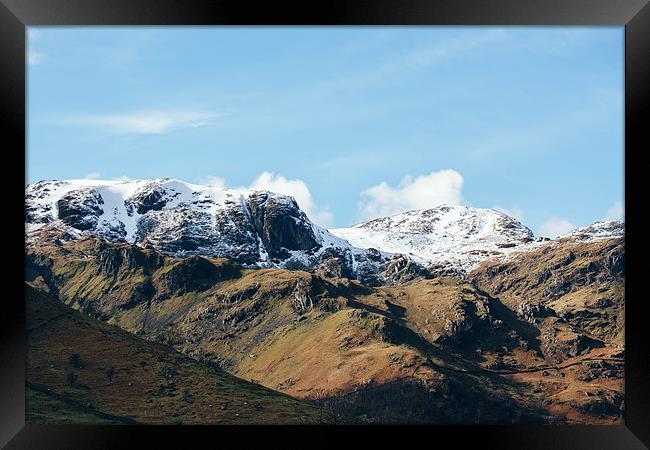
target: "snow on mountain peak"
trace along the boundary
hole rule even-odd
[[[434,208],[409,211],[392,216],[375,219],[351,227],[330,230],[333,234],[349,241],[352,245],[362,248],[377,248],[388,252],[408,255],[423,263],[436,266],[442,266],[464,271],[470,270],[484,260],[493,257],[502,256],[533,242],[535,238],[530,230],[514,219],[496,210],[461,206],[442,205]]]
[[[587,226],[578,228],[558,237],[557,240],[564,239],[572,239],[580,241],[590,241],[620,237],[624,237],[625,227],[624,222],[616,220],[609,220],[596,222]]]
[[[534,239],[532,231],[510,216],[492,209],[446,205],[411,211],[372,220],[347,228],[326,230],[312,223],[292,197],[271,192],[198,185],[171,178],[145,180],[87,180],[43,181],[26,186],[26,231],[29,238],[43,229],[63,229],[74,238],[89,234],[111,241],[132,243],[145,247],[151,247],[171,255],[181,257],[192,255],[229,258],[251,267],[279,267],[312,269],[326,262],[329,271],[338,264],[339,271],[370,281],[392,261],[403,255],[416,263],[418,273],[425,268],[432,274],[464,273],[471,270],[486,259],[504,258],[513,253],[534,248],[547,238]],[[610,221],[597,223],[574,231],[557,239],[589,240],[623,236],[622,222]]]
[[[253,191],[235,190],[220,186],[209,186],[193,184],[170,178],[143,180],[89,180],[85,179],[57,180],[46,180],[26,186],[27,215],[28,229],[36,229],[45,224],[62,219],[60,212],[61,200],[65,201],[93,203],[90,197],[95,196],[98,200],[96,207],[101,212],[96,218],[96,230],[118,228],[120,223],[124,226],[123,239],[128,242],[135,242],[137,238],[137,221],[148,212],[164,210],[169,211],[182,207],[202,211],[213,214],[229,203],[240,201],[242,197],[250,195]],[[269,196],[287,202],[294,201],[290,197],[264,191]]]
[[[127,242],[156,249],[172,256],[181,257],[193,255],[228,258],[251,267],[281,267],[311,269],[333,257],[346,273],[351,273],[361,278],[373,277],[392,256],[385,253],[354,248],[346,241],[313,224],[292,197],[271,192],[258,190],[229,189],[222,186],[205,186],[192,184],[174,179],[113,181],[89,180],[43,181],[26,186],[26,231],[29,240],[51,229],[62,229],[73,238],[89,235],[115,242]]]

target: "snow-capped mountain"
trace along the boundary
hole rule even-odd
[[[127,242],[156,249],[170,255],[180,257],[195,255],[229,258],[250,267],[279,267],[312,269],[331,257],[338,258],[341,264],[358,276],[368,273],[377,273],[392,257],[377,251],[358,249],[311,222],[292,197],[264,191],[246,191],[191,184],[172,179],[116,181],[85,180],[42,181],[26,187],[26,230],[28,237],[36,235],[40,230],[54,228],[65,229],[72,238],[89,235],[115,242]]]
[[[361,248],[376,248],[388,252],[408,255],[423,264],[442,270],[469,271],[488,258],[500,257],[535,245],[536,241],[531,231],[513,218],[495,210],[460,206],[445,206],[428,209],[414,210],[387,217],[372,220],[348,228],[332,229],[331,233]]]
[[[278,267],[313,270],[325,275],[357,278],[367,283],[401,282],[413,277],[465,273],[490,258],[504,258],[513,253],[534,248],[549,239],[534,237],[530,230],[513,218],[495,210],[458,206],[444,206],[407,212],[388,217],[375,219],[349,228],[326,230],[312,223],[292,197],[265,191],[248,191],[192,184],[173,179],[111,181],[89,180],[43,181],[26,186],[26,232],[29,240],[50,229],[64,230],[71,240],[88,235],[115,242],[126,242],[155,249],[176,257],[196,255],[228,258],[249,267]],[[575,231],[560,238],[589,240],[623,235],[622,222],[600,222]]]
[[[545,237],[535,238],[531,230],[512,217],[496,210],[461,206],[451,206],[446,205],[428,209],[414,210],[387,217],[375,219],[351,227],[329,230],[332,234],[348,241],[351,245],[361,248],[376,248],[386,252],[407,255],[428,268],[431,272],[446,273],[458,272],[462,273],[471,271],[484,261],[493,258],[504,259],[513,254],[533,249],[551,240]],[[624,236],[624,223],[619,221],[606,221],[579,228],[557,238],[553,241],[567,240],[588,241],[620,237]]]
[[[612,220],[596,222],[584,227],[578,228],[558,237],[557,240],[565,239],[569,239],[588,242],[603,239],[607,239],[617,237],[624,237],[624,225],[623,221]]]

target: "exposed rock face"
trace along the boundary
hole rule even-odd
[[[610,390],[597,390],[599,391],[585,393],[586,397],[584,400],[571,402],[573,407],[577,408],[589,415],[600,418],[605,417],[612,417],[623,418],[624,412],[624,396],[618,392]]]
[[[422,265],[403,255],[398,254],[393,258],[379,274],[379,279],[383,281],[384,284],[394,285],[407,283],[417,279],[430,277],[430,273]]]
[[[604,346],[602,341],[595,339],[572,327],[568,324],[560,320],[550,320],[541,327],[541,348],[544,355],[548,358],[557,363],[582,355],[593,349],[600,348]]]
[[[444,323],[443,328],[435,338],[438,343],[449,345],[460,345],[469,344],[472,346],[477,346],[476,337],[482,333],[478,328],[492,328],[492,322],[494,319],[490,313],[490,308],[487,299],[481,297],[465,298],[462,295],[457,301],[449,303],[445,308],[435,307],[431,314],[435,320]]]
[[[613,248],[607,255],[604,261],[604,265],[610,272],[612,276],[616,277],[620,277],[624,276],[625,264],[625,256],[623,248]],[[591,266],[592,269],[598,267]]]
[[[257,263],[260,257],[260,240],[255,227],[251,220],[250,214],[247,208],[243,208],[241,202],[227,200],[224,204],[224,208],[220,210],[216,211],[214,218],[214,229],[216,233],[213,245],[216,248],[221,248],[220,253],[231,255],[232,259],[251,265]]]
[[[294,288],[292,294],[292,305],[298,312],[303,312],[313,307],[314,303],[311,294],[311,289],[309,285],[301,279],[299,279]]]
[[[128,214],[132,216],[134,209],[138,214],[142,215],[150,211],[159,211],[166,205],[169,199],[169,194],[161,183],[153,183],[148,186],[146,186],[138,191],[124,202]]]
[[[97,225],[99,216],[104,212],[101,206],[104,202],[100,194],[93,190],[89,189],[85,189],[73,194],[69,194],[65,195],[56,202],[59,219],[65,224],[82,231],[94,229]]]
[[[178,209],[170,211],[154,211],[140,218],[137,223],[137,238],[138,242],[146,241],[158,249],[168,254],[176,256],[186,256],[203,254],[209,256],[220,256],[214,246],[216,242],[212,232],[212,218],[208,213],[189,209]]]
[[[315,273],[320,276],[326,278],[352,278],[352,273],[348,265],[339,257],[327,257],[321,261],[315,269]]]
[[[624,237],[625,231],[625,226],[623,222],[614,220],[609,221],[604,221],[596,222],[590,225],[576,229],[566,234],[559,237],[558,239],[569,239],[584,242],[589,242],[600,239],[619,238]]]
[[[461,278],[465,276],[465,270],[445,264],[430,264],[426,268],[427,273],[432,277],[461,277]]]
[[[216,282],[227,279],[231,279],[239,275],[239,271],[233,264],[227,263],[223,263],[218,266],[209,261],[204,258],[196,256],[191,256],[176,263],[171,268],[160,275],[158,281],[162,292],[167,295],[172,292],[179,293],[183,293],[206,290],[213,286]]]
[[[613,379],[621,376],[621,368],[614,364],[609,363],[605,361],[593,361],[586,364],[587,370],[584,374],[580,376],[580,380],[588,382],[599,379]]]
[[[99,242],[95,251],[95,255],[97,263],[97,273],[102,273],[106,275],[112,275],[122,268],[128,270],[135,270],[141,268],[149,272],[160,265],[161,261],[157,253],[152,253],[146,254],[139,248],[135,246],[115,246],[109,245],[103,242]]]
[[[556,315],[552,309],[540,304],[533,304],[523,301],[525,302],[520,303],[517,309],[517,316],[522,319],[531,324],[538,324],[542,322],[544,318],[551,317]]]
[[[300,210],[295,200],[289,197],[273,195],[267,192],[254,192],[248,197],[247,202],[254,225],[270,257],[284,259],[289,256],[287,250],[314,250],[321,246],[316,240],[311,223],[304,213]]]
[[[52,196],[59,187],[67,183],[63,181],[49,180],[44,180],[27,186],[25,196],[25,208],[26,212],[25,221],[27,223],[45,224],[54,220],[51,201]]]

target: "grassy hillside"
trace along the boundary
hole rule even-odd
[[[316,407],[240,379],[213,367],[200,363],[164,346],[145,341],[116,327],[104,324],[68,307],[31,287],[26,286],[27,346],[27,421],[31,423],[196,424],[294,424],[326,422],[328,416]]]
[[[45,289],[65,303],[150,341],[167,345],[196,360],[212,363],[236,376],[297,398],[313,401],[370,422],[479,423],[557,422],[598,423],[621,423],[623,410],[623,370],[620,345],[623,273],[619,272],[622,242],[614,240],[588,244],[547,246],[497,265],[486,264],[467,278],[416,279],[399,286],[369,287],[353,280],[327,277],[296,270],[246,270],[224,259],[194,258],[177,259],[127,244],[111,244],[92,238],[69,241],[47,236],[28,245],[28,283]]]
[[[584,243],[568,241],[553,243],[519,255],[508,262],[486,262],[470,275],[478,287],[496,297],[514,311],[550,309],[585,334],[622,348],[624,344],[624,271],[625,259],[624,240],[621,238]]]

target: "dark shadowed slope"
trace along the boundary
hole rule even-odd
[[[65,423],[88,424],[96,423],[129,424],[294,424],[327,422],[326,415],[318,408],[255,384],[244,381],[206,364],[195,361],[167,347],[146,341],[120,329],[90,318],[30,286],[26,286],[27,347],[26,390],[26,418],[29,423]]]

